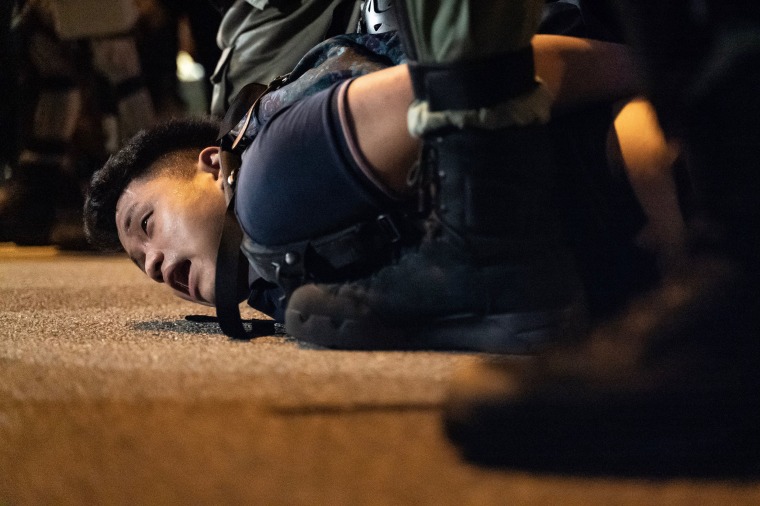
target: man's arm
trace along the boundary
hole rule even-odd
[[[376,176],[388,189],[400,194],[409,190],[406,184],[407,172],[418,157],[419,141],[408,133],[406,115],[413,96],[409,74],[406,65],[399,65],[357,78],[349,87],[347,98],[347,117],[354,140]],[[597,101],[616,100],[633,95],[639,88],[633,60],[625,45],[554,35],[538,35],[533,38],[536,71],[547,87],[553,99],[555,111]]]
[[[403,194],[409,190],[406,181],[408,171],[417,160],[420,148],[419,139],[413,137],[408,133],[406,115],[413,98],[410,76],[406,65],[399,65],[359,77],[351,83],[347,91],[347,118],[354,141],[375,175],[385,187],[398,194]]]
[[[532,40],[537,74],[543,81],[552,96],[555,111],[584,105],[592,102],[613,101],[634,96],[641,92],[641,84],[635,62],[628,45],[557,35],[544,35],[538,34]]]

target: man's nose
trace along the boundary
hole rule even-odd
[[[164,282],[163,276],[161,270],[164,257],[162,252],[155,250],[147,251],[146,257],[145,272],[150,278],[160,283]]]

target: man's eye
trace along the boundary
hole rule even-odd
[[[143,231],[146,235],[148,234],[147,230],[148,226],[148,221],[152,214],[152,212],[149,213],[149,214],[145,216],[141,223],[141,227]]]

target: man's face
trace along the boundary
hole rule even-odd
[[[119,238],[128,255],[148,276],[157,281],[168,284],[176,295],[187,300],[209,305],[214,303],[215,267],[218,247],[226,209],[225,195],[216,171],[200,168],[192,178],[184,179],[169,175],[161,175],[133,180],[126,188],[116,205],[116,220]]]

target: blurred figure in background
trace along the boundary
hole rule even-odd
[[[81,226],[82,186],[96,166],[138,130],[154,123],[154,109],[143,83],[141,67],[132,32],[138,13],[132,0],[29,0],[15,2],[10,36],[18,40],[21,90],[20,105],[15,120],[19,134],[17,148],[0,188],[0,240],[25,245],[55,244],[72,248],[85,247]],[[93,130],[83,134],[83,144],[73,142],[82,118],[94,113],[101,118],[88,126]]]
[[[0,137],[3,141],[0,145],[0,182],[3,178],[6,164],[13,158],[15,150],[15,133],[16,125],[12,118],[15,118],[17,101],[16,97],[18,92],[16,80],[18,59],[16,52],[17,48],[11,32],[11,23],[14,6],[12,2],[1,2],[0,7],[0,58],[0,66],[3,70],[0,74],[0,96],[5,97],[0,103]]]
[[[135,0],[139,15],[136,28],[136,41],[144,72],[146,85],[150,93],[159,119],[167,119],[192,114],[208,114],[212,88],[210,79],[221,53],[216,43],[216,36],[222,17],[218,9],[208,0]],[[178,67],[177,61],[179,54],[182,62],[192,65],[200,65],[203,75],[194,70],[191,84],[184,80],[185,69]],[[193,96],[187,91],[187,86],[198,87]]]

